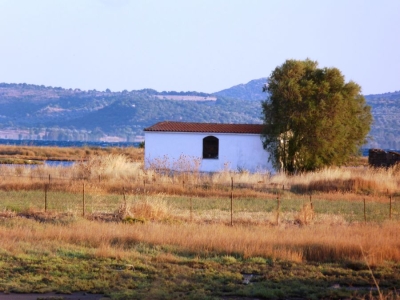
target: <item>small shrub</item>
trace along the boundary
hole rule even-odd
[[[139,199],[134,201],[134,202],[128,210],[130,215],[138,219],[158,220],[162,220],[170,218],[170,208],[167,203],[164,199],[162,195],[152,197],[147,197],[144,199]]]
[[[308,204],[304,204],[301,209],[298,213],[295,218],[295,223],[302,225],[305,225],[310,224],[313,220],[315,215],[313,207],[311,203],[306,203]]]
[[[146,220],[145,218],[138,217],[140,218],[134,218],[130,216],[126,216],[122,221],[124,222],[122,223],[132,224],[139,223],[143,224],[147,221]]]
[[[235,257],[227,255],[226,255],[222,257],[222,263],[227,264],[227,265],[236,263],[237,261]]]

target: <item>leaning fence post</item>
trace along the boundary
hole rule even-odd
[[[233,177],[231,177],[231,226],[233,226]]]

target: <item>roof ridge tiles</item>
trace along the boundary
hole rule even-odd
[[[222,133],[233,133],[256,134],[261,134],[263,130],[264,126],[263,124],[237,124],[215,123],[184,122],[170,121],[162,121],[144,129],[144,131],[169,132],[199,132]]]

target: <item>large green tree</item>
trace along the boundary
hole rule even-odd
[[[275,168],[290,173],[316,170],[327,166],[342,165],[348,161],[351,156],[359,153],[360,147],[364,144],[372,122],[372,117],[370,109],[361,93],[361,87],[353,81],[345,82],[345,78],[337,68],[318,68],[318,62],[308,60],[288,60],[273,71],[269,77],[264,89],[268,94],[267,100],[262,103],[265,128],[263,139],[264,148],[271,154],[271,159]]]

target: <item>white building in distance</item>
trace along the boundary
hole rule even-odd
[[[144,129],[145,135],[145,168],[166,169],[181,171],[187,171],[216,172],[225,170],[238,171],[261,172],[271,172],[273,169],[268,159],[270,154],[262,146],[261,135],[264,125],[258,124],[232,124],[198,123],[178,122],[164,121]]]

